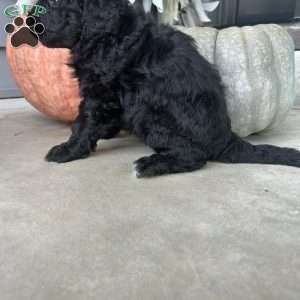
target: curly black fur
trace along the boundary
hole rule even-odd
[[[39,4],[45,6],[49,12],[38,20],[45,25],[46,31],[41,38],[42,43],[49,47],[71,48],[73,56],[72,65],[79,80],[82,99],[79,115],[73,126],[71,138],[66,143],[52,148],[46,157],[47,161],[66,162],[87,157],[94,150],[99,139],[110,139],[116,136],[122,128],[129,129],[155,151],[153,155],[139,159],[135,163],[138,177],[144,177],[197,170],[204,166],[208,160],[235,163],[254,163],[279,164],[300,167],[300,153],[296,150],[265,145],[254,146],[242,140],[232,133],[230,120],[228,116],[222,83],[218,72],[198,53],[193,39],[169,26],[158,24],[142,12],[131,6],[127,0],[40,0]]]

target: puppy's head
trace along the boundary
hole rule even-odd
[[[45,27],[45,31],[40,37],[40,41],[46,46],[50,48],[67,48],[71,49],[76,43],[79,39],[81,34],[82,24],[82,20],[84,0],[38,0],[36,4],[42,6],[46,9],[46,13],[37,17],[35,16],[38,22],[42,23]]]

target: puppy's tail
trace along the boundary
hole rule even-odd
[[[268,145],[259,145],[255,146],[243,140],[237,136],[233,134],[233,137],[230,143],[217,159],[217,161],[228,163],[238,163],[261,164],[266,164],[283,165],[296,167],[300,167],[300,152],[294,149],[286,148],[282,148],[274,146]]]

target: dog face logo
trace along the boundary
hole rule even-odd
[[[13,47],[17,48],[23,45],[27,45],[32,47],[36,47],[38,45],[39,37],[45,30],[45,26],[41,23],[37,23],[33,15],[28,17],[17,17],[10,23],[5,26],[5,31],[11,35],[11,43]]]

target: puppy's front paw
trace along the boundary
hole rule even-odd
[[[45,158],[47,162],[53,162],[62,163],[70,161],[74,159],[72,153],[69,148],[69,145],[66,143],[64,143],[53,147],[48,153]]]

